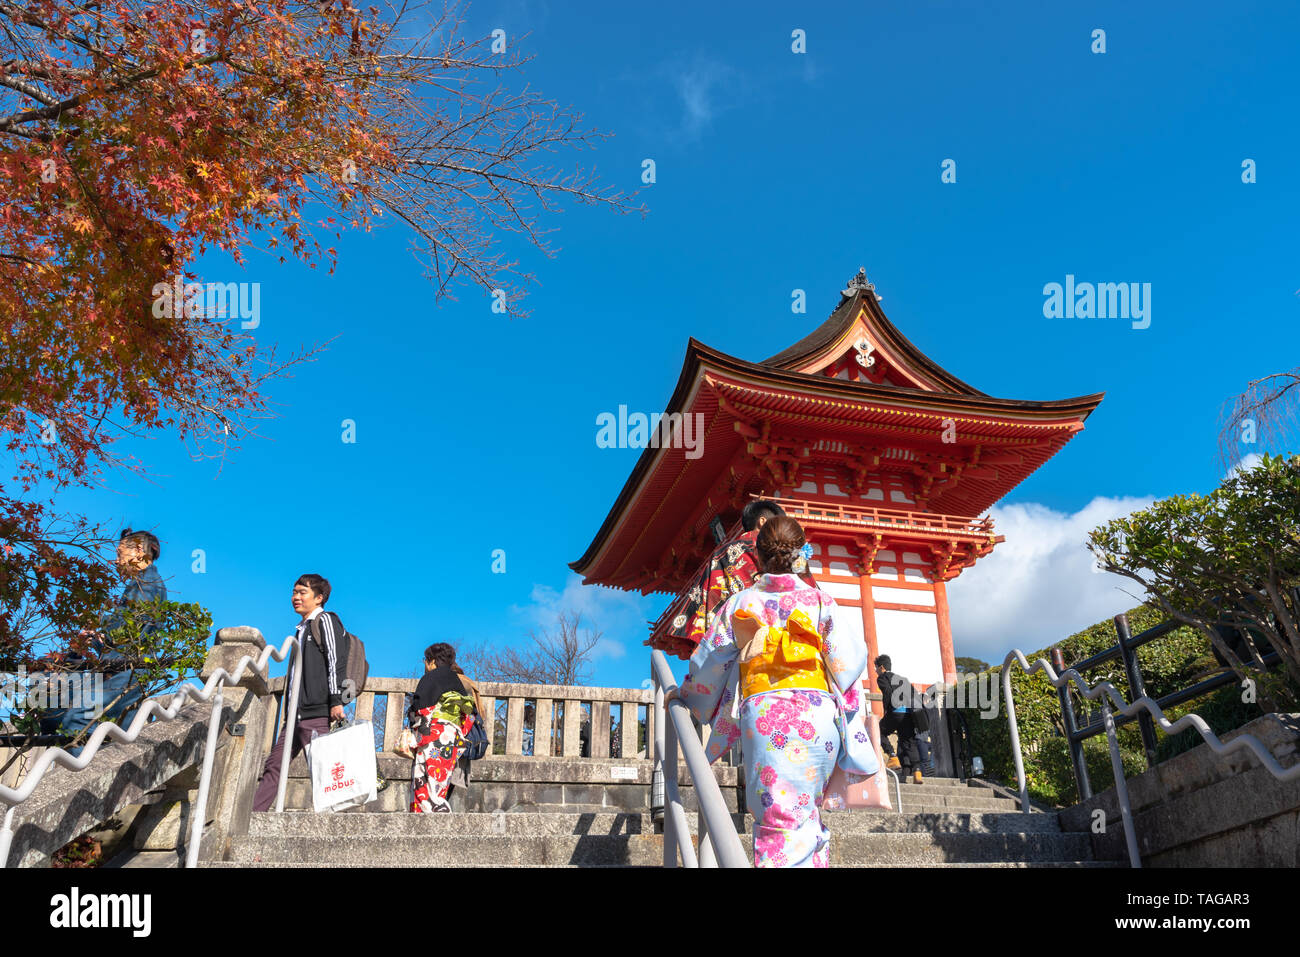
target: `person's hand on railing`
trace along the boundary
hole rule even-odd
[[[679,692],[679,688],[675,686],[667,691],[664,696],[664,705],[666,708],[670,701],[675,699],[680,700]]]

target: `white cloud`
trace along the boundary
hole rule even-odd
[[[996,531],[1007,539],[948,585],[955,655],[976,657],[997,665],[1013,647],[1026,652],[1044,648],[1082,629],[1134,607],[1142,590],[1134,582],[1097,570],[1091,554],[1086,548],[1087,533],[1097,526],[1149,506],[1155,500],[1141,497],[1097,498],[1072,515],[1031,503],[996,507],[991,511]]]
[[[689,142],[697,139],[710,125],[719,113],[736,104],[742,79],[736,71],[722,62],[698,55],[688,63],[675,62],[662,67],[662,72],[670,77],[680,100],[683,112],[676,138]]]
[[[1250,453],[1230,468],[1224,480],[1235,477],[1239,473],[1253,470],[1263,462],[1263,456],[1258,453]]]
[[[644,638],[650,600],[637,593],[596,586],[584,586],[580,575],[570,573],[561,592],[547,585],[535,585],[530,594],[531,605],[510,607],[511,612],[523,620],[525,630],[555,630],[558,615],[562,612],[577,613],[582,616],[582,629],[595,628],[603,633],[593,652],[593,659],[622,659],[627,653],[627,644],[618,635],[628,637],[633,630]]]

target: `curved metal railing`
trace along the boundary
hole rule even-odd
[[[900,776],[893,770],[886,767],[885,769],[888,774],[894,778],[896,789],[896,795],[897,813],[902,813],[901,786]]]
[[[1032,666],[1018,649],[1013,649],[1004,660],[1002,668],[1003,693],[1007,703],[1009,727],[1022,811],[1028,813],[1030,808],[1011,684],[1011,666],[1014,661],[1029,676],[1041,670],[1058,690],[1072,680],[1084,697],[1093,700],[1101,699],[1102,719],[1109,744],[1117,794],[1131,867],[1141,867],[1128,792],[1116,732],[1112,703],[1120,714],[1127,716],[1146,710],[1167,735],[1179,733],[1189,728],[1195,729],[1216,754],[1222,756],[1241,749],[1249,749],[1273,776],[1282,782],[1300,779],[1300,763],[1285,769],[1261,741],[1246,733],[1224,743],[1197,714],[1186,714],[1173,723],[1169,721],[1158,704],[1145,694],[1128,704],[1110,682],[1102,681],[1091,687],[1074,668],[1067,669],[1058,676],[1046,659],[1039,658]]]
[[[50,748],[38,757],[21,785],[15,788],[0,785],[0,801],[8,805],[0,831],[0,869],[6,866],[13,834],[12,825],[17,808],[32,795],[51,766],[55,764],[79,772],[90,764],[107,738],[123,743],[135,742],[155,714],[162,721],[174,720],[190,698],[212,704],[202,768],[186,863],[187,868],[197,866],[202,828],[206,818],[206,806],[220,725],[220,716],[224,706],[223,687],[239,682],[251,666],[264,675],[269,660],[283,661],[300,647],[297,637],[288,637],[278,649],[268,644],[257,657],[243,655],[232,674],[223,668],[216,669],[202,688],[185,683],[164,706],[159,699],[147,699],[140,707],[128,730],[106,720],[98,725],[79,756],[75,757],[62,748]],[[292,741],[301,681],[301,668],[292,667],[293,679],[284,733]],[[283,811],[292,748],[284,747],[275,810]]]
[[[655,751],[656,769],[662,776],[664,791],[664,867],[676,867],[679,850],[684,867],[751,867],[750,862],[696,732],[686,704],[675,698],[665,707],[664,696],[678,687],[662,650],[652,650],[652,672],[655,695]],[[695,787],[699,813],[697,826],[699,849],[698,858],[690,839],[689,828],[677,781],[679,744]]]

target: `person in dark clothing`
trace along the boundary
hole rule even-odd
[[[253,811],[269,811],[276,799],[288,717],[288,703],[297,664],[302,664],[302,682],[299,694],[298,711],[290,757],[291,761],[311,740],[314,734],[327,734],[331,720],[344,721],[342,685],[346,672],[346,643],[342,639],[346,632],[338,615],[323,610],[331,591],[329,581],[317,574],[304,574],[295,582],[291,595],[292,608],[301,616],[295,634],[300,642],[300,651],[286,678],[283,710],[285,723],[268,757],[254,800]]]
[[[113,646],[112,632],[124,626],[122,609],[134,603],[167,598],[166,588],[155,563],[161,553],[157,537],[148,531],[122,530],[117,548],[116,564],[127,583],[113,610],[103,616],[96,628],[82,631],[81,636],[89,639],[88,647],[97,657],[97,667],[104,673],[102,696],[97,700],[86,700],[73,707],[48,711],[41,719],[41,733],[70,735],[75,740],[94,725],[102,714],[104,719],[129,727],[143,694],[126,657]],[[80,756],[84,742],[66,749],[72,756]],[[156,626],[147,624],[141,631],[146,635]],[[90,669],[91,662],[83,659],[82,668]]]
[[[451,810],[449,799],[452,779],[472,725],[477,705],[472,688],[463,682],[455,662],[455,649],[447,643],[437,643],[424,650],[425,674],[421,677],[407,713],[407,720],[415,740],[410,811],[417,813],[445,813]]]
[[[442,695],[449,692],[464,693],[465,688],[456,669],[454,648],[449,645],[442,646],[450,650],[439,656],[435,650],[441,651],[440,645],[435,644],[426,649],[425,673],[420,679],[408,709],[408,718],[426,708],[436,706],[441,699]],[[431,650],[436,655],[430,658]]]
[[[877,674],[877,686],[883,698],[885,714],[880,723],[880,738],[882,749],[889,759],[887,766],[892,769],[903,769],[912,774],[915,784],[923,783],[922,767],[929,764],[929,745],[918,736],[918,731],[928,731],[928,723],[923,713],[917,714],[919,706],[910,682],[906,677],[893,672],[890,656],[880,655],[873,661]],[[890,733],[896,733],[898,737],[898,750],[902,757],[901,764],[888,739]]]

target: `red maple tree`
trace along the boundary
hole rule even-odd
[[[216,249],[240,262],[255,243],[279,256],[334,267],[334,240],[343,229],[370,230],[381,218],[404,226],[439,297],[461,282],[496,291],[513,315],[530,279],[493,236],[511,229],[550,254],[538,216],[565,200],[628,211],[628,200],[580,169],[565,174],[547,161],[554,149],[589,145],[603,135],[580,129],[580,118],[526,88],[514,92],[498,81],[526,62],[498,37],[461,40],[462,10],[395,6],[355,8],[346,0],[0,0],[0,385],[0,434],[13,466],[0,497],[0,663],[25,660],[39,636],[69,640],[109,595],[114,579],[99,558],[104,536],[78,517],[57,514],[55,498],[69,484],[96,485],[111,467],[139,467],[113,456],[112,441],[128,433],[174,432],[203,455],[222,450],[265,411],[263,385],[303,354],[278,359],[222,317],[198,308],[158,308],[159,291],[196,282],[195,262]]]

